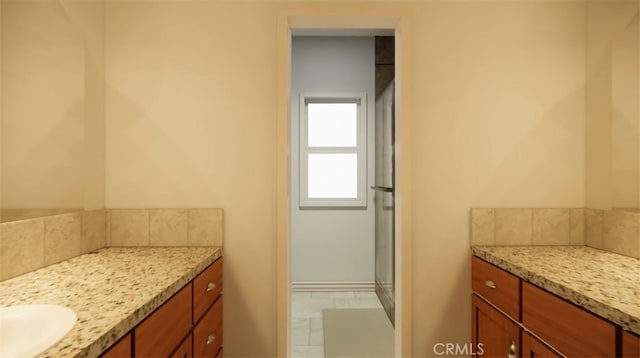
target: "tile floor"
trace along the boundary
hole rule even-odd
[[[292,309],[291,339],[292,345],[291,353],[293,358],[324,358],[324,342],[323,331],[322,310],[326,308],[383,308],[374,292],[293,292],[291,301]]]

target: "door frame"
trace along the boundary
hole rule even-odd
[[[277,138],[276,153],[277,159],[276,218],[276,268],[277,272],[276,301],[277,356],[290,357],[290,223],[290,109],[291,87],[291,45],[292,29],[392,29],[395,34],[396,89],[395,126],[395,181],[396,185],[395,240],[395,268],[396,300],[394,350],[396,357],[411,357],[412,320],[411,313],[412,302],[411,257],[411,196],[411,102],[410,29],[410,12],[406,8],[398,7],[357,5],[349,6],[311,4],[283,7],[278,11],[277,32],[277,100]]]

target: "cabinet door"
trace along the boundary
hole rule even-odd
[[[191,333],[187,337],[181,344],[177,349],[171,356],[173,358],[192,358],[193,356],[193,337]]]
[[[622,338],[622,358],[640,358],[640,337],[633,334],[625,331]]]
[[[222,292],[223,288],[223,284],[222,280],[223,276],[223,258],[221,257],[213,263],[193,280],[193,299],[194,303],[193,312],[193,324],[197,323],[200,319]]]
[[[522,286],[522,323],[526,328],[565,355],[571,357],[614,357],[616,353],[616,328],[612,323],[601,318],[532,284],[525,282]]]
[[[192,285],[188,284],[149,316],[134,330],[135,338],[135,345],[134,349],[136,357],[167,357],[174,351],[179,344],[188,334],[192,326]]]
[[[104,358],[128,358],[132,357],[132,345],[131,334],[129,333],[112,346],[104,353],[99,357]]]
[[[473,347],[481,357],[497,357],[504,358],[508,357],[511,352],[511,347],[515,348],[515,357],[520,356],[517,352],[520,345],[520,330],[518,325],[476,295],[472,295],[472,333]]]
[[[562,358],[562,356],[558,354],[551,348],[528,333],[524,333],[522,337],[522,358]]]
[[[194,344],[194,357],[203,357],[214,358],[219,349],[222,345],[223,337],[222,316],[223,300],[224,297],[220,297],[211,308],[207,311],[203,317],[195,327],[193,332]]]

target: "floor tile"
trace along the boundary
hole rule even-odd
[[[338,308],[378,308],[382,307],[378,299],[379,298],[335,298],[335,307]]]
[[[292,358],[324,358],[324,346],[293,346],[291,352],[292,354]]]
[[[309,319],[305,318],[292,318],[291,335],[291,339],[292,345],[296,346],[305,345],[309,345],[310,331],[310,323]]]
[[[334,299],[318,298],[306,298],[304,299],[297,299],[292,301],[292,317],[297,318],[322,318],[322,310],[326,308],[336,308],[335,306]]]
[[[295,291],[297,292],[292,292],[291,295],[292,301],[293,299],[302,298],[311,298],[312,293],[308,291]]]
[[[323,318],[309,318],[310,324],[309,345],[317,345],[324,346]]]
[[[350,292],[312,292],[311,295],[312,298],[354,298],[355,296],[354,292],[352,291],[348,291]]]
[[[377,296],[376,292],[374,291],[365,291],[359,292],[361,291],[356,291],[355,294],[356,298],[376,298]]]

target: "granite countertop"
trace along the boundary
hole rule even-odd
[[[584,246],[509,246],[501,247],[473,246],[471,253],[523,279],[547,290],[575,304],[619,325],[624,329],[640,334],[640,260],[625,256]]]
[[[222,254],[221,247],[195,247],[151,248],[108,248],[80,256],[4,281],[0,283],[0,307],[27,304],[55,304],[67,306],[76,312],[78,319],[71,331],[55,345],[40,355],[40,357],[95,357],[123,336]]]

